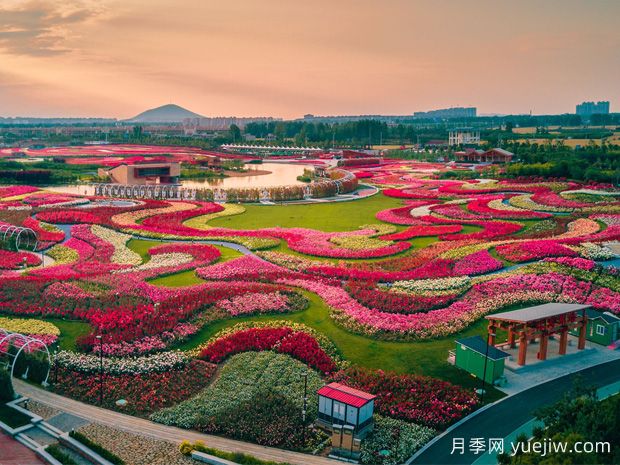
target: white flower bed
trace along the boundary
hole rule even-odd
[[[91,228],[92,233],[101,239],[113,245],[115,250],[111,260],[113,263],[133,265],[140,265],[142,262],[142,258],[136,253],[128,248],[126,244],[131,238],[133,236],[122,233],[97,225],[93,225]]]
[[[119,358],[113,357],[107,357],[103,359],[103,368],[105,373],[116,375],[127,374],[138,374],[156,372],[166,372],[182,368],[189,362],[189,358],[180,351],[168,351],[145,356],[132,358],[128,357]],[[55,355],[55,360],[61,368],[86,373],[99,373],[101,360],[98,355],[82,354],[66,351],[60,351]]]
[[[586,242],[581,245],[580,250],[580,254],[584,257],[593,260],[597,261],[604,260],[608,260],[616,257],[613,251],[606,247],[598,244],[590,243]]]
[[[466,276],[462,277],[455,277],[431,279],[414,280],[404,281],[396,281],[393,285],[391,289],[395,291],[408,293],[421,294],[440,291],[457,291],[471,286],[471,279]]]
[[[132,268],[130,269],[118,270],[117,273],[125,273],[132,272],[130,273],[160,268],[173,267],[192,262],[194,259],[193,255],[183,253],[166,253],[162,254],[153,255],[150,261],[137,267]]]

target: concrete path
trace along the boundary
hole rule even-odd
[[[33,386],[18,379],[14,379],[15,390],[21,395],[70,414],[84,418],[91,422],[96,423],[161,440],[178,444],[184,440],[194,441],[199,440],[203,441],[207,446],[230,452],[240,452],[252,455],[260,459],[288,463],[295,465],[333,465],[337,462],[330,459],[248,443],[163,425],[146,420],[93,406],[58,395]]]
[[[5,465],[42,465],[46,463],[38,457],[34,452],[6,434],[0,431],[0,464]]]
[[[584,384],[597,387],[609,385],[620,380],[620,360],[614,360],[557,378],[503,399],[471,415],[441,436],[433,442],[409,463],[424,465],[470,465],[480,458],[481,454],[475,454],[469,448],[470,440],[474,438],[482,438],[487,445],[490,438],[506,438],[514,431],[532,419],[534,411],[543,406],[552,404],[561,399],[566,392],[570,391],[576,379],[581,378]],[[452,453],[453,447],[453,439],[464,439],[464,453]]]

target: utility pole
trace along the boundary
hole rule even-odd
[[[308,372],[306,369],[302,374],[304,381],[304,394],[303,398],[302,419],[302,448],[305,444],[306,436],[306,424],[307,402],[308,399],[307,394],[307,390]]]
[[[101,334],[96,336],[96,340],[97,339],[99,343],[100,359],[100,366],[99,379],[100,383],[99,396],[99,405],[102,406],[103,398],[103,353],[102,340],[102,336]]]

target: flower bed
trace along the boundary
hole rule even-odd
[[[565,246],[554,241],[544,241],[531,241],[520,243],[501,245],[496,247],[497,254],[506,259],[513,262],[523,262],[547,257],[562,256],[578,256],[577,252]]]
[[[386,418],[375,414],[375,424],[373,430],[362,442],[360,460],[363,465],[399,465],[404,463],[419,449],[436,435],[436,431],[429,428],[405,422],[391,418]]]
[[[218,301],[215,305],[232,316],[266,313],[282,313],[301,310],[307,306],[307,301],[302,296],[293,293],[289,295],[279,292],[271,292],[273,293],[248,294],[240,295]]]
[[[41,265],[41,260],[36,254],[25,252],[16,252],[0,249],[0,269],[6,269],[13,270],[22,268],[25,262],[27,267],[33,266]]]
[[[103,359],[103,372],[110,375],[136,375],[150,373],[162,373],[180,369],[186,366],[189,362],[189,358],[181,352],[175,351],[171,351],[163,353],[133,358],[112,357]],[[55,357],[55,363],[62,369],[73,372],[83,373],[88,375],[99,374],[101,361],[99,356],[84,354],[77,354],[73,352],[65,351],[59,351]]]
[[[287,354],[305,363],[323,373],[330,373],[336,369],[338,357],[335,348],[329,340],[303,325],[282,321],[248,324],[239,324],[217,334],[205,345],[200,348],[198,357],[214,363],[219,363],[232,355],[244,352],[253,351],[259,352],[269,350]]]
[[[7,317],[0,317],[0,328],[10,332],[15,332],[28,335],[43,335],[60,336],[60,330],[52,323],[34,319],[18,319]]]
[[[152,415],[150,419],[164,424],[196,429],[209,433],[216,433],[271,446],[291,446],[299,442],[300,428],[300,414],[303,402],[304,384],[302,373],[307,372],[308,411],[307,416],[309,422],[316,418],[318,401],[316,391],[324,384],[318,374],[301,363],[286,355],[269,352],[260,353],[244,353],[233,356],[220,370],[218,378],[198,395],[171,408],[162,410]],[[291,430],[289,425],[293,425],[297,432]]]
[[[123,341],[116,343],[105,343],[93,345],[92,350],[95,355],[102,351],[104,356],[115,356],[113,357],[142,355],[163,350],[169,346],[184,340],[196,333],[199,329],[196,325],[185,323],[180,323],[171,330],[153,336],[149,336],[129,342]]]
[[[462,225],[422,225],[418,226],[413,226],[401,232],[382,236],[380,237],[385,240],[395,240],[393,241],[411,239],[417,237],[432,236],[447,235],[445,234],[459,233],[462,229]]]
[[[472,412],[477,405],[478,399],[474,392],[470,392],[462,388],[440,380],[428,377],[413,375],[400,375],[384,372],[380,370],[373,371],[356,368],[351,368],[336,374],[334,379],[350,386],[376,395],[375,406],[376,413],[435,428],[443,429]]]
[[[215,372],[215,365],[198,360],[194,360],[178,368],[168,369],[164,371],[140,372],[117,374],[103,374],[103,407],[121,411],[132,414],[144,415],[178,403],[187,399],[200,392],[207,384]],[[96,404],[99,400],[101,384],[97,374],[74,371],[61,366],[57,375],[57,381],[54,385],[54,389],[57,393],[84,402]],[[119,407],[116,403],[120,398],[127,401],[126,405]]]

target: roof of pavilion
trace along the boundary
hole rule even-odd
[[[581,310],[590,308],[590,305],[559,303],[548,303],[540,305],[525,308],[486,316],[490,320],[497,320],[520,323],[527,323],[534,322],[570,313]]]

